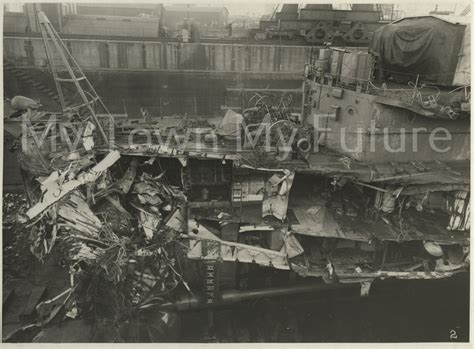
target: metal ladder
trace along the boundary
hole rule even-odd
[[[95,108],[102,108],[104,114],[108,116],[109,122],[113,123],[113,117],[104,104],[99,96],[58,34],[47,17],[42,11],[38,11],[38,17],[39,25],[49,64],[58,93],[60,104],[63,112],[67,113],[71,111],[85,112],[82,117],[91,117],[93,122],[97,128],[104,144],[109,144],[109,139],[105,133],[102,125],[98,119]],[[76,104],[71,106],[67,106],[64,98],[62,83],[73,83],[80,96],[80,101]],[[58,67],[57,62],[57,57],[63,65]],[[56,56],[52,53],[56,50]],[[66,73],[64,70],[62,66],[66,68]]]

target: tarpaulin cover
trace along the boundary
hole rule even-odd
[[[471,44],[470,31],[470,26],[469,22],[466,26],[464,37],[462,44],[462,48],[460,54],[460,58],[457,65],[456,74],[454,78],[454,85],[458,86],[465,85],[470,85],[471,78],[470,74],[471,68],[471,55],[470,48]]]
[[[399,80],[413,80],[419,73],[421,81],[445,85],[452,85],[454,73],[455,72],[464,32],[465,26],[451,23],[431,16],[407,18],[386,25],[376,30],[371,41],[369,49],[374,52],[379,54],[382,69],[386,71],[385,75],[389,75]]]

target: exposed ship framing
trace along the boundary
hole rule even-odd
[[[436,72],[409,70],[419,64],[418,60],[401,72],[384,48],[384,40],[393,40],[389,32],[431,21],[442,30],[447,25],[453,33],[453,50],[463,48],[464,27],[428,17],[399,20],[376,32],[368,54],[330,47],[320,50],[305,67],[301,110],[288,109],[288,96],[262,92],[251,98],[240,114],[229,109],[222,119],[147,117],[141,124],[113,118],[44,14],[39,12],[40,26],[63,112],[51,113],[26,104],[22,117],[23,133],[20,160],[31,207],[22,217],[35,236],[32,251],[41,259],[56,246],[66,248],[72,283],[57,305],[70,311],[81,304],[74,296],[83,274],[93,266],[104,268],[113,283],[131,279],[135,305],[146,308],[150,303],[162,310],[208,307],[250,298],[313,291],[346,284],[361,285],[361,295],[367,295],[374,279],[439,279],[469,270],[470,199],[469,164],[470,130],[470,81],[460,79],[459,62],[452,63],[451,76],[443,75],[443,81],[436,81]],[[247,279],[255,273],[268,281],[269,287],[257,290],[246,287]],[[77,89],[77,102],[66,105],[61,94],[66,84]],[[168,291],[162,300],[150,297],[157,288]],[[452,136],[448,143],[443,135],[441,128]]]

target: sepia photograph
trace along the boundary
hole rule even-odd
[[[2,343],[451,343],[470,343],[470,135],[471,1],[403,1],[396,3],[294,2],[280,3],[269,0],[178,1],[138,3],[117,0],[88,2],[2,2],[3,32]]]

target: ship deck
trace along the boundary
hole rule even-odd
[[[136,156],[156,156],[174,158],[195,158],[203,160],[208,159],[237,161],[240,165],[255,168],[289,169],[298,172],[334,176],[342,176],[363,182],[378,183],[425,184],[467,185],[470,181],[470,173],[469,162],[464,160],[443,162],[437,161],[415,161],[396,163],[391,162],[383,163],[364,163],[322,147],[318,151],[309,155],[307,159],[291,159],[284,161],[276,160],[277,153],[276,149],[270,149],[264,155],[266,160],[257,164],[256,160],[261,158],[263,149],[246,149],[236,150],[235,144],[220,144],[214,146],[201,142],[190,142],[185,146],[173,146],[150,142],[140,142],[129,145],[127,137],[119,137],[115,139],[116,145],[123,155]]]

